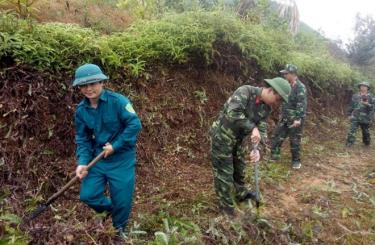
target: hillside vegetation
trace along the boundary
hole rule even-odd
[[[21,21],[9,15],[1,15],[1,39],[0,54],[3,62],[31,65],[41,70],[72,70],[79,64],[86,62],[93,62],[98,63],[111,73],[127,72],[134,76],[138,76],[148,68],[160,65],[187,64],[195,64],[199,66],[220,65],[220,60],[225,60],[226,51],[236,55],[237,62],[231,61],[243,75],[248,76],[249,64],[256,64],[257,72],[274,73],[287,62],[295,64],[300,68],[300,75],[313,82],[318,86],[326,87],[344,84],[349,85],[365,77],[358,72],[351,69],[349,65],[334,59],[329,53],[325,42],[315,35],[307,32],[301,32],[294,39],[281,24],[278,28],[248,21],[242,21],[232,14],[218,11],[212,12],[199,11],[179,14],[168,14],[160,19],[147,21],[138,21],[124,32],[107,35],[103,35],[92,30],[69,24],[51,23],[30,25],[27,21]]]

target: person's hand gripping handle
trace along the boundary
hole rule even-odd
[[[258,144],[254,144],[253,147],[252,151],[251,151],[250,156],[251,162],[255,165],[256,163],[257,165],[260,159],[260,153],[258,149]]]

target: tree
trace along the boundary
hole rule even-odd
[[[287,20],[288,22],[289,30],[292,34],[296,34],[297,33],[300,21],[299,12],[297,5],[295,1],[296,0],[283,0],[281,1],[279,0],[280,5],[279,3],[278,13],[279,17],[280,17]]]
[[[370,70],[375,73],[375,22],[374,18],[371,16],[366,16],[362,17],[358,13],[356,17],[355,32],[355,37],[352,42],[348,46],[349,58],[353,64],[357,65]]]
[[[14,12],[21,18],[26,19],[31,17],[38,11],[37,9],[33,7],[38,0],[0,0],[0,9],[4,9],[10,11],[10,12]]]
[[[261,5],[267,5],[271,10],[271,12],[276,13],[278,17],[286,21],[288,25],[289,29],[292,34],[296,34],[298,30],[300,20],[298,8],[295,0],[278,0],[274,1],[264,0],[241,0],[238,5],[237,10],[237,14],[243,18],[247,17],[248,13]]]
[[[248,14],[248,12],[256,6],[258,1],[256,0],[241,0],[239,4],[238,5],[237,9],[237,13],[239,16],[244,17]]]

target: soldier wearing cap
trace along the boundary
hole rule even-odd
[[[276,78],[272,79],[265,79],[267,87],[255,87],[248,85],[240,86],[227,101],[224,106],[218,118],[213,124],[210,130],[211,148],[211,156],[214,174],[214,186],[220,202],[220,208],[223,213],[230,216],[235,216],[234,205],[235,200],[241,202],[254,197],[254,193],[249,191],[245,186],[245,148],[247,136],[251,134],[251,140],[253,144],[257,144],[267,137],[267,125],[266,121],[271,111],[271,106],[279,106],[282,100],[287,101],[291,88],[287,81],[282,78]],[[256,162],[260,159],[259,151],[252,151],[250,157],[252,162]]]
[[[372,88],[368,82],[362,82],[358,84],[359,92],[352,96],[351,104],[349,108],[348,113],[349,119],[351,123],[351,126],[348,133],[346,144],[347,147],[351,147],[355,142],[355,137],[357,129],[360,127],[362,131],[362,140],[365,145],[369,146],[371,142],[370,134],[369,130],[373,119],[375,99],[373,95],[368,92]]]
[[[271,149],[271,160],[280,160],[280,149],[285,139],[289,136],[292,159],[292,168],[297,169],[301,168],[300,153],[300,147],[301,141],[304,122],[306,114],[307,102],[307,98],[306,89],[303,83],[297,78],[297,66],[288,63],[285,68],[280,71],[289,82],[292,90],[288,102],[283,104],[281,118],[273,134],[271,141],[272,144]]]
[[[77,148],[76,152],[77,162],[76,175],[81,179],[80,200],[98,212],[105,212],[112,215],[113,226],[118,230],[118,235],[122,237],[126,236],[124,229],[125,229],[131,209],[135,181],[136,145],[137,136],[141,128],[141,123],[128,98],[120,94],[107,90],[103,88],[103,81],[108,79],[97,65],[91,64],[86,64],[81,66],[76,70],[73,86],[78,88],[85,98],[78,105],[75,115],[76,142]],[[96,156],[104,150],[104,158],[91,168],[88,173],[86,165]],[[110,199],[104,195],[105,190],[107,183],[109,187]]]

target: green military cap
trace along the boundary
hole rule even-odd
[[[288,98],[291,91],[291,87],[288,81],[280,77],[275,77],[277,78],[269,79],[264,79],[266,83],[270,86],[283,98],[285,102],[288,102]]]
[[[365,81],[362,82],[361,81],[358,85],[358,89],[360,86],[365,86],[369,88],[367,89],[371,89],[371,86],[369,82]]]
[[[283,74],[291,73],[296,74],[298,69],[297,66],[296,66],[292,64],[287,64],[284,69],[279,72]]]

